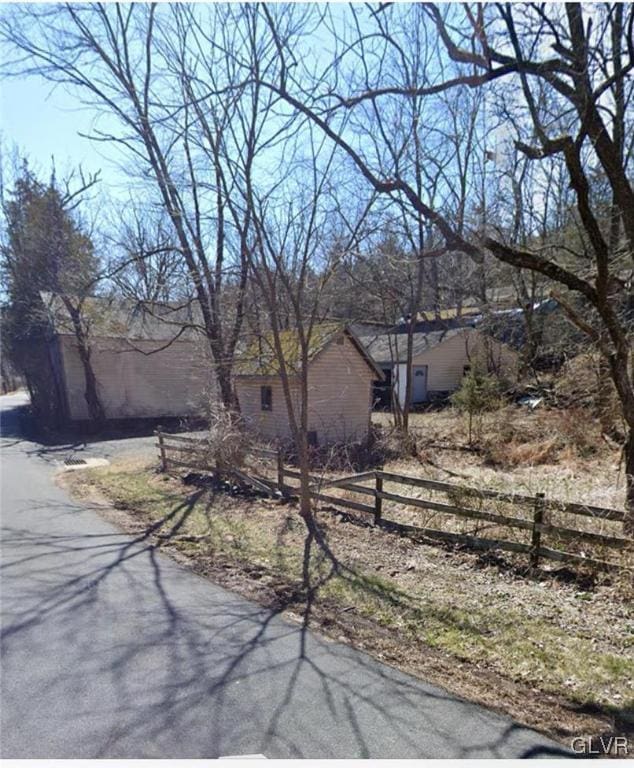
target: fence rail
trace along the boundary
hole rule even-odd
[[[534,506],[537,497],[465,486],[420,478],[415,478],[388,472],[380,471],[379,473],[384,479],[406,485],[444,492],[510,502],[519,505]],[[585,505],[577,503],[570,503],[557,500],[544,500],[545,509],[598,518],[617,521],[624,521],[624,512],[613,509]]]
[[[325,504],[350,509],[371,516],[374,525],[412,537],[421,537],[463,545],[476,549],[495,549],[528,555],[531,566],[537,567],[541,558],[584,565],[596,568],[634,571],[632,566],[543,545],[542,537],[548,537],[556,541],[575,541],[588,543],[602,549],[634,552],[634,539],[589,531],[556,524],[548,519],[550,513],[557,512],[615,522],[623,521],[624,513],[619,510],[546,499],[542,493],[530,496],[460,485],[378,470],[337,478],[325,478],[309,474],[311,498]],[[480,521],[499,527],[523,531],[531,536],[526,542],[461,533],[405,523],[384,518],[383,501],[399,506],[425,510],[455,517]],[[170,466],[215,472],[208,459],[208,442],[202,439],[164,433],[159,429],[156,434],[163,472],[169,470]],[[267,460],[274,460],[276,465],[276,480],[255,476],[236,470],[232,474],[263,493],[291,495],[299,489],[287,481],[301,479],[301,473],[284,465],[281,452],[257,448],[251,454]],[[404,495],[385,490],[384,483],[407,486],[445,494],[449,502]],[[525,516],[516,516],[474,507],[473,500],[481,502],[500,501],[522,510]],[[326,493],[325,489],[344,491],[373,499],[371,504]],[[369,481],[373,481],[372,485],[363,485]]]

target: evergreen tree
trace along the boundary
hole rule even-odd
[[[54,173],[48,184],[42,184],[24,162],[22,171],[3,206],[4,234],[0,255],[0,267],[7,306],[3,319],[3,349],[25,377],[35,411],[43,418],[55,421],[60,417],[51,384],[47,379],[48,361],[42,352],[48,329],[47,314],[41,292],[51,292],[61,295],[73,326],[86,378],[86,398],[93,420],[101,420],[103,415],[90,362],[90,352],[86,330],[81,317],[81,302],[94,289],[98,272],[98,262],[91,239],[83,232],[74,212],[78,194],[64,194],[58,185]]]
[[[494,410],[500,406],[501,401],[499,381],[493,376],[485,373],[476,367],[470,370],[464,377],[460,388],[451,396],[451,401],[457,409],[468,417],[468,442],[470,446],[473,441],[473,427],[474,417],[477,421],[479,438],[481,417],[485,412]]]

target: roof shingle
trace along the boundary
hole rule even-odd
[[[363,335],[358,338],[366,349],[368,353],[377,364],[405,362],[407,354],[407,334],[402,333],[396,334],[375,333],[371,335]],[[461,327],[425,333],[413,333],[413,356],[420,355],[452,337],[465,332],[468,328]]]

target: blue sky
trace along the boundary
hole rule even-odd
[[[86,173],[101,170],[102,190],[107,196],[127,200],[130,193],[130,180],[118,165],[123,159],[121,151],[106,143],[93,142],[80,135],[90,134],[98,116],[100,129],[117,135],[122,128],[117,120],[90,106],[82,106],[81,101],[87,94],[49,82],[35,75],[29,77],[0,78],[0,146],[9,158],[14,150],[27,157],[35,172],[43,179],[50,173],[52,156],[59,176],[81,165]],[[331,11],[335,17],[340,11],[338,6]],[[324,48],[317,45],[316,51],[323,52]]]
[[[8,154],[15,148],[28,157],[34,168],[43,176],[47,176],[51,166],[51,157],[55,156],[55,164],[60,174],[81,164],[87,173],[101,169],[105,185],[112,188],[116,183],[115,165],[105,157],[105,148],[81,137],[80,133],[89,133],[94,119],[94,111],[89,108],[80,108],[78,97],[67,94],[61,86],[56,86],[52,91],[52,85],[37,77],[22,78],[0,80],[0,134],[4,151]]]

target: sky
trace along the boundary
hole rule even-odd
[[[117,174],[115,164],[106,157],[105,149],[82,137],[80,133],[89,133],[94,119],[94,110],[78,107],[78,99],[66,93],[60,85],[52,89],[52,85],[37,77],[20,78],[0,80],[0,135],[3,152],[9,156],[16,148],[21,155],[26,155],[34,169],[42,176],[47,176],[51,168],[51,158],[55,157],[55,166],[60,175],[81,164],[86,173],[101,170],[103,182],[114,195],[117,185]]]
[[[21,156],[26,156],[39,177],[45,178],[51,170],[51,157],[55,157],[55,165],[59,176],[80,165],[86,173],[101,170],[102,186],[108,196],[125,200],[129,199],[130,189],[118,164],[122,159],[121,153],[104,143],[91,141],[80,134],[91,134],[97,114],[94,107],[81,107],[81,95],[77,89],[67,89],[61,85],[48,82],[40,77],[35,75],[28,77],[10,78],[0,77],[0,147],[4,155],[9,157],[17,150]],[[99,128],[114,134],[120,133],[120,125],[116,119],[99,114]],[[336,8],[332,11],[334,16],[339,12]]]
[[[81,165],[86,174],[101,170],[102,183],[100,189],[108,199],[129,200],[131,184],[116,162],[122,157],[110,144],[92,142],[80,134],[92,133],[96,114],[95,107],[82,107],[80,95],[77,90],[67,91],[63,86],[50,83],[36,76],[0,80],[0,140],[3,152],[8,158],[15,151],[28,158],[31,165],[40,178],[46,178],[50,172],[54,156],[58,177],[64,177],[71,170]],[[108,130],[108,118],[100,117],[99,127],[109,133],[118,133],[120,128],[115,118],[109,118],[116,126]]]

